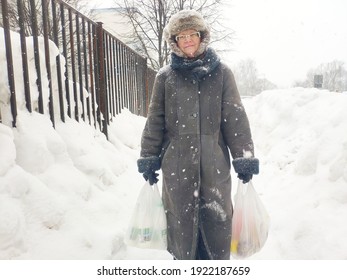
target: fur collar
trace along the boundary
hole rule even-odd
[[[200,56],[194,59],[190,59],[184,58],[179,56],[174,53],[171,54],[171,68],[176,70],[189,71],[197,80],[201,80],[205,76],[213,71],[220,63],[220,59],[216,52],[211,48],[207,48],[206,52]]]

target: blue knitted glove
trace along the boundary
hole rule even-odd
[[[156,171],[160,169],[161,163],[159,157],[155,156],[151,156],[149,157],[141,158],[137,160],[138,170],[141,174],[142,172],[144,177],[146,181],[149,181],[149,184],[152,185],[158,182],[158,178],[156,178],[160,175],[154,171]]]
[[[256,158],[237,158],[232,161],[233,165],[236,173],[238,173],[238,178],[243,181],[244,184],[249,182],[252,178],[254,174],[258,174],[259,172],[259,160]]]

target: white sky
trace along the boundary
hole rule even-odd
[[[324,62],[329,62],[335,59],[342,60],[347,64],[347,1],[343,0],[293,0],[289,1],[279,0],[231,0],[226,11],[229,26],[237,33],[234,41],[233,52],[228,56],[233,64],[237,59],[251,58],[255,60],[259,71],[266,78],[280,86],[289,86],[296,79],[305,79],[308,70],[315,67]]]
[[[241,59],[251,58],[255,60],[260,75],[281,87],[291,86],[295,80],[305,80],[308,69],[313,68],[322,63],[330,62],[335,59],[342,60],[347,64],[347,0],[341,0],[228,0],[225,9],[227,24],[235,33],[233,51],[225,56],[233,66]],[[100,7],[111,7],[113,0],[104,0]]]

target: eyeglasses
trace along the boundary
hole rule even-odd
[[[175,36],[175,40],[178,42],[179,41],[187,40],[191,38],[192,39],[200,38],[200,32],[196,32],[194,33],[185,35],[181,35]]]

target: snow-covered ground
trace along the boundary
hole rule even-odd
[[[48,116],[35,113],[28,113],[23,105],[24,98],[18,97],[19,109],[16,129],[0,123],[0,259],[34,260],[38,259],[69,260],[91,259],[95,260],[172,259],[168,253],[163,251],[137,249],[124,245],[124,235],[138,194],[144,182],[142,177],[137,171],[136,161],[139,155],[141,133],[146,119],[136,116],[125,110],[114,119],[109,129],[109,142],[101,132],[94,130],[91,126],[68,119],[65,124],[58,121],[54,130]],[[281,90],[266,91],[255,97],[243,100],[249,116],[256,148],[256,155],[261,161],[260,174],[254,177],[253,182],[271,217],[271,226],[269,236],[264,248],[249,259],[292,260],[347,260],[347,254],[347,103],[347,93],[335,93],[314,89],[293,88]],[[0,76],[0,103],[3,122],[9,121],[9,105],[6,63],[2,41],[3,37],[0,31],[0,71],[5,74]],[[21,65],[20,56],[14,56],[15,65]],[[233,173],[234,192],[238,183]]]

